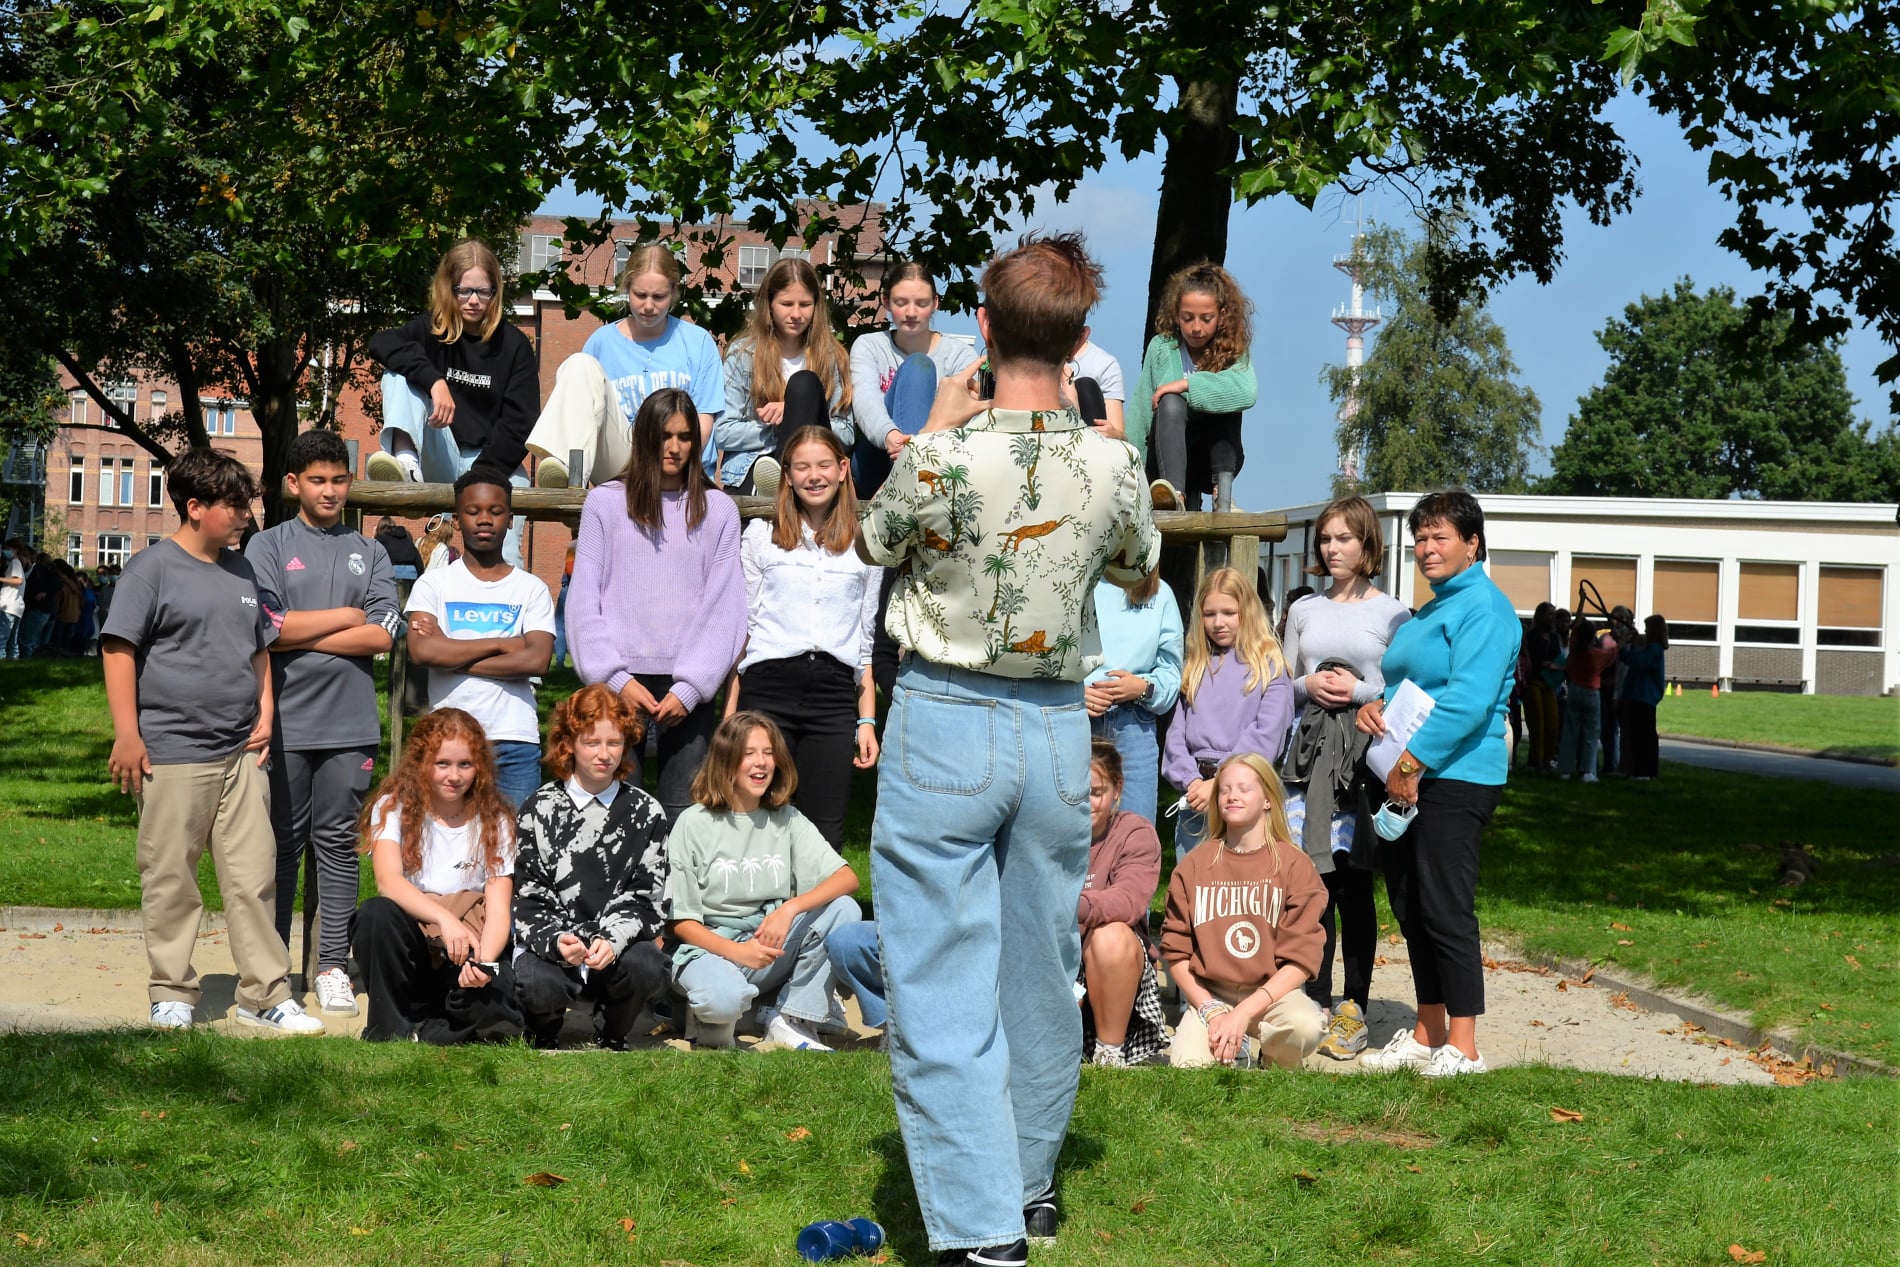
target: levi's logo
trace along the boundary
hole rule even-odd
[[[521,605],[483,602],[447,602],[445,606],[444,632],[452,636],[457,633],[468,633],[483,636],[506,636],[513,633],[522,609]]]
[[[305,570],[306,565],[297,557],[293,557],[285,566],[285,571],[290,571]]]

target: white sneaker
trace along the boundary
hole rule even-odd
[[[771,457],[761,457],[754,462],[750,472],[756,495],[768,499],[776,499],[782,477],[781,463]]]
[[[565,463],[551,456],[541,457],[537,464],[534,481],[535,487],[551,489],[565,489],[570,487],[571,479]]]
[[[1580,781],[1585,784],[1595,784],[1599,782],[1599,777],[1595,772],[1582,774]]]
[[[1182,509],[1184,504],[1179,493],[1171,483],[1164,479],[1156,479],[1150,483],[1151,499],[1154,509],[1165,511]]]
[[[834,1050],[823,1043],[806,1022],[779,1013],[772,1016],[766,1027],[766,1038],[794,1050],[829,1052]]]
[[[1358,1059],[1362,1068],[1378,1071],[1425,1068],[1444,1048],[1429,1047],[1415,1040],[1412,1028],[1398,1028],[1383,1048],[1365,1053]]]
[[[334,967],[321,971],[314,980],[320,1011],[329,1014],[353,1016],[359,1013],[354,987],[346,969],[341,967]]]
[[[192,1004],[184,1001],[164,1001],[151,1003],[150,1022],[154,1028],[165,1029],[189,1029],[194,1024],[194,1008]]]
[[[325,1033],[325,1028],[321,1020],[308,1014],[295,999],[287,999],[278,1005],[257,1012],[241,1007],[234,1009],[238,1022],[291,1035],[313,1035]]]
[[[1420,1071],[1421,1077],[1442,1078],[1484,1073],[1489,1070],[1481,1054],[1475,1058],[1469,1058],[1449,1043],[1436,1050],[1430,1061]]]

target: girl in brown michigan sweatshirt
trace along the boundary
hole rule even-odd
[[[1209,813],[1209,837],[1216,847],[1196,850],[1180,858],[1170,883],[1161,943],[1163,955],[1188,1007],[1176,1031],[1169,1059],[1174,1067],[1243,1063],[1262,1061],[1293,1068],[1316,1048],[1323,1029],[1321,1013],[1301,988],[1317,969],[1323,944],[1320,918],[1328,900],[1324,883],[1305,853],[1291,842],[1281,784],[1269,763],[1257,753],[1240,753],[1225,759],[1218,771]]]

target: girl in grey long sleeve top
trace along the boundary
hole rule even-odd
[[[1395,631],[1412,617],[1409,611],[1391,597],[1375,589],[1357,601],[1337,601],[1325,594],[1313,594],[1300,600],[1290,607],[1282,646],[1294,679],[1295,706],[1303,709],[1309,698],[1308,678],[1327,659],[1342,659],[1359,671],[1360,680],[1352,689],[1352,704],[1359,705],[1382,696],[1384,685],[1380,664]]]

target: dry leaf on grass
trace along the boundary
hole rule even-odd
[[[1422,1168],[1415,1165],[1408,1165],[1404,1168],[1409,1172],[1414,1173],[1422,1173]]]
[[[1632,940],[1628,939],[1617,939],[1616,945],[1626,947],[1634,944]]]
[[[354,1141],[346,1139],[339,1144],[336,1150],[339,1155],[358,1149],[359,1145]]]
[[[1315,1185],[1318,1181],[1316,1177],[1305,1170],[1297,1172],[1293,1176],[1301,1186],[1310,1186]]]
[[[1735,1262],[1743,1264],[1759,1264],[1766,1262],[1766,1251],[1749,1251],[1739,1244],[1733,1243],[1728,1248],[1729,1255]]]
[[[810,1137],[811,1132],[807,1127],[799,1126],[786,1133],[786,1138],[791,1141],[800,1141]]]
[[[748,1163],[743,1158],[739,1162],[739,1169],[742,1174],[750,1175],[752,1172]]]
[[[617,1222],[626,1235],[628,1242],[637,1240],[635,1229],[637,1225],[635,1219],[623,1217]]]
[[[367,1236],[371,1233],[366,1229],[352,1225],[349,1230],[350,1235],[355,1236]]]
[[[1632,931],[1631,926],[1621,922],[1612,922],[1610,928],[1615,931]]]
[[[1554,1106],[1549,1109],[1551,1120],[1558,1123],[1577,1123],[1584,1121],[1584,1114],[1580,1111]]]
[[[542,1171],[527,1175],[523,1181],[527,1185],[553,1188],[569,1181],[565,1177],[551,1172]]]
[[[1156,1194],[1151,1191],[1140,1196],[1130,1207],[1131,1213],[1139,1214],[1143,1212],[1154,1199]]]
[[[1843,957],[1845,961],[1854,971],[1861,971],[1863,966],[1855,956],[1850,954]]]

